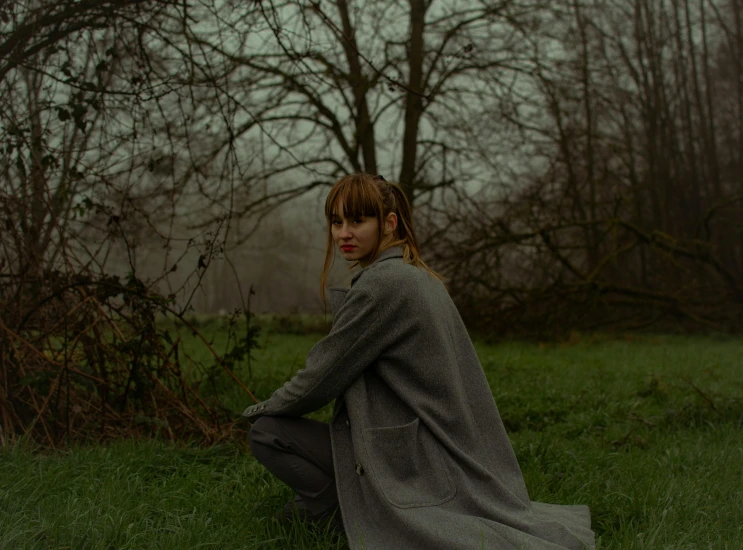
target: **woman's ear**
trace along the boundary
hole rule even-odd
[[[394,233],[394,232],[397,227],[398,219],[396,213],[392,212],[387,215],[385,222],[385,227],[384,234],[387,235]]]

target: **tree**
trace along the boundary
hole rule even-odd
[[[65,438],[106,437],[128,431],[165,430],[171,438],[196,433],[211,441],[224,437],[235,424],[215,397],[199,394],[180,369],[179,340],[155,322],[158,314],[174,316],[186,323],[189,295],[180,304],[156,291],[155,281],[146,280],[137,261],[137,247],[155,238],[167,247],[180,238],[201,251],[191,270],[198,282],[213,258],[221,253],[226,212],[210,213],[212,224],[198,234],[174,235],[172,222],[202,191],[183,176],[192,166],[180,160],[204,145],[191,133],[205,121],[193,117],[206,107],[221,115],[219,62],[194,51],[186,36],[219,33],[225,21],[216,14],[220,7],[206,2],[183,3],[166,0],[128,1],[29,1],[3,4],[0,10],[0,85],[4,99],[0,111],[0,222],[3,228],[0,238],[0,424],[4,435],[28,432],[50,446]],[[205,381],[224,371],[240,384],[231,369],[252,348],[255,334],[251,330],[215,360],[216,369],[206,370]],[[251,7],[236,8],[229,23],[241,28],[250,24]],[[165,253],[165,274],[176,267],[178,258]],[[110,266],[111,254],[119,251],[126,267]],[[234,178],[217,184],[235,185]]]
[[[717,69],[724,52],[737,50],[736,35],[721,16],[723,5],[640,0],[631,4],[565,2],[554,4],[548,32],[534,37],[534,93],[511,122],[525,135],[536,158],[521,176],[522,189],[497,199],[498,210],[483,207],[482,201],[449,213],[449,225],[472,225],[459,246],[450,242],[446,259],[453,273],[469,270],[472,278],[457,281],[461,295],[484,298],[485,319],[513,327],[520,318],[528,328],[590,328],[618,322],[635,327],[674,319],[690,326],[734,327],[740,318],[743,295],[743,272],[740,227],[734,216],[740,207],[741,164],[734,153],[743,118],[735,102],[742,85]]]
[[[539,3],[508,1],[496,2],[439,2],[412,0],[404,4],[388,1],[368,3],[343,0],[325,3],[293,0],[272,5],[260,4],[267,30],[260,33],[260,50],[249,55],[205,40],[197,41],[201,47],[219,57],[229,58],[235,65],[231,101],[249,117],[242,129],[260,136],[259,162],[255,176],[266,183],[266,192],[244,206],[242,213],[261,199],[271,205],[328,184],[344,174],[358,171],[381,172],[401,183],[411,200],[419,202],[440,188],[476,183],[477,171],[468,159],[478,150],[470,127],[486,112],[497,110],[506,103],[515,78],[528,67],[523,38],[536,27]],[[276,188],[273,182],[279,176],[297,183]]]

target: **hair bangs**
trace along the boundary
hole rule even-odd
[[[378,217],[382,214],[383,206],[382,199],[379,191],[370,176],[363,174],[355,174],[342,179],[333,189],[326,200],[325,213],[328,220],[339,214],[345,218],[372,217]]]

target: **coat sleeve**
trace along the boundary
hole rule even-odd
[[[382,321],[382,313],[371,295],[362,289],[354,288],[348,294],[340,309],[336,314],[331,332],[311,349],[306,360],[305,367],[267,400],[247,408],[242,415],[251,420],[263,415],[276,415],[299,416],[317,410],[343,393],[347,386],[384,351],[388,336]]]

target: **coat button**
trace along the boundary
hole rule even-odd
[[[358,475],[362,475],[364,471],[363,466],[362,468],[361,464],[356,464],[356,470],[355,470]]]
[[[345,422],[347,427],[350,427],[350,422],[347,418]]]

